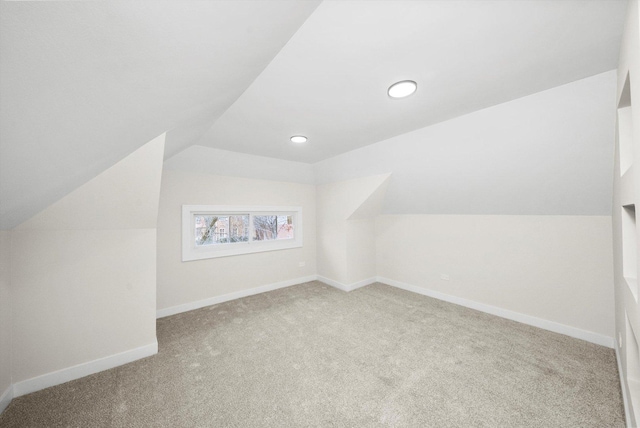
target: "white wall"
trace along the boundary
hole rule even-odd
[[[12,311],[10,285],[10,232],[6,231],[0,231],[0,414],[4,409],[4,407],[10,399],[11,375],[11,368],[12,346],[11,335]],[[3,401],[3,394],[7,394]]]
[[[478,111],[361,148],[315,164],[316,180],[321,184],[392,172],[383,212],[388,214],[478,214],[541,215],[610,215],[615,110],[615,70]]]
[[[376,275],[394,283],[400,283],[509,311],[567,326],[574,332],[584,331],[598,343],[612,344],[614,313],[612,297],[612,251],[609,234],[615,111],[615,71],[610,71],[398,136],[315,164],[318,191],[319,273],[341,282],[362,279],[363,273],[350,278],[345,272],[338,280],[339,272],[347,270],[365,272],[372,270],[369,260],[357,247],[333,246],[336,236],[324,237],[324,216],[342,208],[339,189],[353,182],[384,173],[391,174],[381,202],[382,217],[376,220]],[[369,235],[361,232],[358,239],[364,249]],[[440,281],[440,274],[449,274],[451,281]],[[335,227],[330,231],[336,235],[347,231]]]
[[[621,222],[623,213],[622,205],[633,204],[638,208],[640,201],[640,110],[640,19],[638,0],[631,0],[629,6],[620,53],[617,81],[617,93],[620,100],[627,75],[631,78],[630,97],[633,110],[632,122],[633,136],[631,143],[633,149],[632,164],[630,169],[620,176],[620,155],[619,144],[616,145],[613,194],[613,240],[614,260],[616,337],[618,349],[621,378],[628,420],[632,426],[640,425],[640,358],[638,346],[640,335],[640,306],[630,290],[633,286],[637,291],[637,270],[640,229],[626,228],[624,236]],[[625,279],[623,272],[623,259],[629,258],[623,252],[623,241],[626,249],[635,248],[635,272],[627,272],[628,277],[635,276],[635,281]]]
[[[325,279],[339,283],[343,288],[375,276],[375,245],[374,247],[375,225],[374,219],[379,211],[390,175],[384,174],[321,185],[317,186],[317,212],[318,250],[318,274]]]
[[[308,184],[262,180],[194,173],[176,170],[165,170],[163,174],[158,221],[158,263],[157,308],[166,314],[168,309],[197,302],[270,284],[285,282],[308,277],[316,274],[316,187]],[[185,262],[181,262],[181,208],[183,204],[190,205],[210,205],[303,206],[303,248],[298,248]],[[304,262],[306,266],[300,267],[299,262]]]
[[[516,100],[400,136],[311,165],[194,146],[166,161],[161,184],[162,142],[151,143],[10,232],[11,290],[2,282],[0,305],[13,306],[13,331],[0,328],[0,345],[14,337],[10,346],[0,348],[0,365],[13,358],[13,380],[20,394],[52,383],[48,373],[154,345],[156,311],[165,312],[267,285],[290,283],[319,275],[346,286],[377,276],[551,321],[604,336],[613,336],[610,205],[612,108],[615,72],[609,72]],[[181,262],[181,206],[185,204],[239,205],[302,205],[304,218],[304,244],[302,248],[187,262]],[[0,281],[6,274],[8,238],[6,232],[0,240]],[[0,393],[9,376],[0,367]],[[441,281],[440,274],[450,275],[450,281]]]
[[[187,172],[259,179],[264,180],[293,182],[309,184],[315,184],[315,178],[313,165],[306,163],[296,162],[241,153],[194,145],[166,160],[164,166],[164,170],[179,170]],[[292,147],[303,151],[304,147]]]
[[[385,215],[378,217],[376,227],[377,268],[379,276],[434,291],[505,309],[609,337],[614,333],[612,281],[611,217],[605,216],[513,216]],[[441,280],[441,274],[449,276],[450,280]]]
[[[164,143],[163,134],[18,227],[11,232],[11,281],[13,312],[13,378],[15,395],[19,395],[157,352],[155,329],[156,241],[156,225]]]
[[[370,279],[375,277],[377,272],[376,267],[375,226],[375,217],[365,219],[351,219],[346,221],[346,263],[347,267],[346,278],[346,284],[349,285]]]
[[[346,220],[349,214],[341,211],[346,209],[347,194],[340,182],[317,187],[317,229],[318,235],[317,248],[317,258],[318,274],[322,276],[344,284],[348,284],[347,271]]]

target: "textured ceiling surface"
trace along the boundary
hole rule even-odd
[[[615,68],[627,1],[610,0],[327,1],[271,1],[0,2],[0,228],[8,229],[24,221],[162,133],[167,131],[166,158],[194,145],[308,163],[315,162],[448,119]],[[405,100],[390,100],[385,93],[388,85],[404,78],[418,81],[418,92]],[[309,136],[309,144],[294,146],[288,139],[295,133]]]

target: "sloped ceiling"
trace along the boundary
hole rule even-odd
[[[193,1],[177,2],[124,1],[120,2],[1,2],[0,15],[0,227],[4,229],[17,225],[106,169],[167,130],[167,154],[176,153],[193,142],[234,102],[267,65],[318,5],[318,1]]]
[[[595,0],[338,1],[153,1],[119,2],[0,2],[0,228],[8,229],[22,222],[166,131],[166,158],[194,144],[262,156],[311,163],[457,116],[615,68],[627,1]],[[406,100],[390,100],[385,93],[388,86],[401,78],[418,80],[419,91]],[[310,137],[307,145],[294,146],[287,138],[300,133]]]
[[[627,1],[559,0],[493,0],[441,1],[324,1],[260,76],[202,137],[198,144],[223,149],[312,163],[419,128],[616,68]],[[408,99],[394,100],[387,96],[387,88],[394,82],[407,79],[416,80],[419,90]],[[288,138],[296,133],[309,137],[308,144],[295,146]]]

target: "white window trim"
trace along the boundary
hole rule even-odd
[[[189,261],[246,254],[303,247],[302,207],[298,206],[246,206],[224,205],[182,205],[182,261]],[[249,230],[249,237],[253,236],[253,224],[251,215],[293,215],[294,235],[293,239],[262,241],[252,241],[217,245],[195,246],[195,214],[213,214],[234,215],[250,213]]]

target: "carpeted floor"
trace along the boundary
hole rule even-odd
[[[613,350],[376,283],[347,294],[315,281],[158,320],[159,355],[15,399],[0,417],[1,427],[426,427],[623,427],[624,419],[615,355]]]

